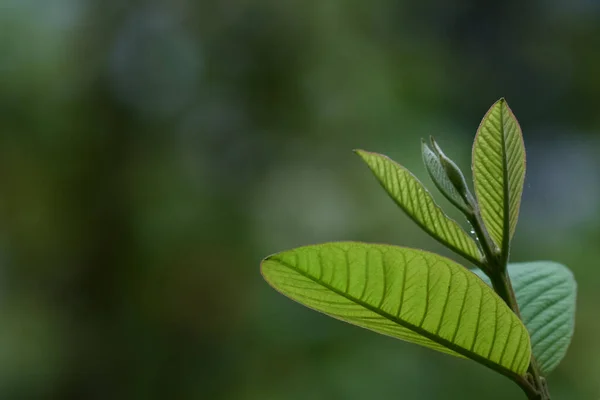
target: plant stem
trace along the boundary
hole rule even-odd
[[[519,309],[511,282],[506,269],[498,273],[494,273],[490,277],[493,287],[496,292],[507,304],[519,318],[521,318]],[[530,375],[532,382],[527,382],[535,388],[534,392],[526,391],[527,395],[530,400],[550,400],[549,394],[545,383],[542,379],[537,362],[532,354],[528,372]]]
[[[507,271],[507,265],[508,255],[502,255],[490,236],[483,222],[479,208],[471,195],[469,199],[473,210],[473,214],[467,216],[479,240],[481,248],[486,259],[483,264],[487,266],[483,271],[487,274],[491,281],[494,290],[505,302],[517,316],[521,319],[519,308],[511,281]],[[544,379],[541,375],[537,362],[532,354],[527,377],[516,381],[525,393],[529,400],[551,400],[547,385]]]

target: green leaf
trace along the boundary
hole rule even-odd
[[[577,286],[574,276],[568,268],[558,263],[547,261],[509,264],[508,269],[523,321],[530,334],[533,354],[544,373],[548,373],[557,367],[567,352],[574,330]],[[487,283],[491,284],[489,278],[480,270],[472,270]]]
[[[501,250],[505,258],[508,254],[509,243],[515,231],[517,223],[525,174],[525,151],[521,129],[514,115],[504,99],[499,99],[489,110],[484,117],[477,131],[473,149],[473,170],[475,191],[480,207],[483,220],[492,239]]]
[[[441,243],[470,261],[477,265],[481,265],[482,255],[476,243],[460,226],[457,222],[449,218],[435,202],[430,194],[416,177],[405,168],[383,155],[356,149],[357,154],[365,161],[380,183],[390,196],[405,213],[426,232]]]
[[[438,154],[432,150],[429,147],[423,139],[422,144],[422,153],[423,161],[432,180],[441,193],[455,206],[465,213],[472,213],[471,209],[463,199],[456,189],[454,185],[450,180],[441,162]]]
[[[424,251],[385,245],[375,245],[353,242],[340,242],[302,247],[267,257],[261,264],[262,273],[267,282],[281,293],[300,303],[338,319],[390,336],[454,355],[473,359],[509,377],[522,376],[528,368],[531,350],[527,331],[519,319],[483,281],[464,267],[444,257]]]

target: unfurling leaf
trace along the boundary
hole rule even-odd
[[[522,319],[530,334],[533,353],[539,365],[545,374],[557,367],[567,352],[574,331],[577,285],[573,275],[568,268],[558,263],[546,261],[509,264],[508,270],[520,309]],[[489,279],[479,270],[473,270],[489,284]]]
[[[482,255],[476,243],[460,226],[457,222],[449,218],[434,201],[432,197],[417,178],[406,169],[385,156],[380,154],[357,150],[357,154],[365,161],[382,186],[401,209],[426,232],[441,243],[477,265],[481,264]]]
[[[284,295],[311,308],[341,320],[390,336],[454,355],[473,359],[507,376],[524,375],[529,365],[531,351],[529,337],[523,324],[494,291],[473,273],[453,261],[438,255],[418,250],[385,245],[375,245],[353,242],[339,242],[303,247],[266,257],[261,264],[262,274],[269,284]]]
[[[422,144],[422,154],[424,163],[429,174],[433,182],[443,195],[454,205],[464,213],[469,214],[473,212],[471,208],[464,199],[465,195],[468,191],[463,174],[457,166],[443,154],[435,142],[432,137],[432,144],[437,151],[431,149],[423,139]],[[455,184],[451,178],[450,174],[457,182]],[[463,194],[459,193],[461,189]]]
[[[480,207],[483,220],[491,237],[495,243],[502,251],[503,256],[507,257],[509,245],[517,224],[525,174],[525,150],[520,126],[504,99],[499,99],[489,110],[484,117],[477,131],[473,149],[473,170],[475,191]]]

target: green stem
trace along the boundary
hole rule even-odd
[[[508,256],[500,254],[501,253],[491,238],[483,222],[479,208],[476,202],[469,192],[468,198],[473,210],[472,214],[467,216],[469,221],[473,228],[478,239],[485,258],[483,264],[487,266],[483,271],[487,274],[491,281],[495,291],[505,302],[518,317],[521,318],[520,312],[513,287],[507,271],[507,264]],[[520,386],[527,396],[529,400],[551,400],[549,392],[545,381],[541,374],[534,356],[532,354],[528,372],[527,379],[523,378],[515,381]]]
[[[508,273],[505,270],[499,273],[493,273],[490,277],[493,287],[496,292],[507,304],[520,319],[520,312]],[[531,380],[530,384],[535,388],[534,392],[526,392],[530,400],[550,400],[550,397],[544,381],[541,375],[534,356],[532,354],[528,372]]]

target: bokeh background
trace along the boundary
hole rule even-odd
[[[565,361],[549,378],[554,400],[598,399],[600,395],[600,267],[600,2],[583,0],[476,2],[319,0],[152,0],[0,0],[0,399],[213,399],[218,400],[523,399],[517,386],[481,366],[349,326],[308,310],[276,293],[261,278],[258,267],[263,256],[296,246],[332,240],[361,240],[414,246],[448,254],[396,208],[351,149],[362,148],[389,154],[431,185],[420,160],[420,138],[434,134],[447,153],[468,171],[471,143],[482,115],[495,100],[504,95],[521,122],[528,151],[528,169],[520,222],[513,248],[513,261],[553,259],[571,267],[580,283],[576,333]]]

